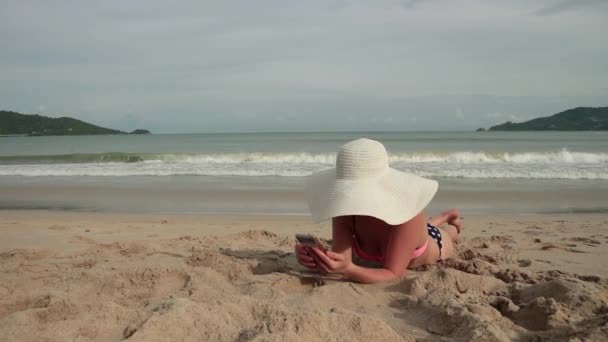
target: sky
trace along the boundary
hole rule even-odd
[[[125,130],[144,128],[159,133],[296,131],[469,130],[510,121],[522,121],[579,106],[608,106],[608,0],[344,0],[142,1],[3,1],[0,13],[0,109],[54,116],[70,116],[100,125]]]

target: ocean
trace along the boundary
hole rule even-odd
[[[500,178],[545,179],[608,179],[608,132],[417,132],[363,133],[270,133],[248,134],[166,134],[135,136],[124,135],[110,136],[8,137],[0,139],[0,175],[39,176],[159,176],[182,175],[219,176],[278,176],[291,177],[306,176],[312,172],[334,166],[336,151],[342,143],[361,137],[369,137],[383,142],[389,151],[391,167],[424,176],[435,177],[489,179]]]
[[[399,170],[439,180],[445,191],[441,197],[447,200],[458,194],[462,195],[458,200],[476,211],[521,212],[573,211],[604,211],[608,204],[608,132],[317,132],[313,133],[248,133],[25,137],[0,137],[0,194],[0,208],[41,208],[52,207],[99,210],[139,210],[191,212],[304,213],[306,209],[301,193],[303,177],[313,172],[334,166],[337,148],[350,140],[366,137],[382,141],[389,152],[391,166]],[[114,206],[112,197],[103,198],[101,189],[130,190],[130,196],[139,192],[144,198],[132,198],[138,205]],[[157,191],[154,196],[169,196],[175,205],[147,203],[147,191]],[[554,192],[562,197],[548,199],[549,204],[539,205],[535,196]],[[515,190],[524,195],[512,204],[501,201],[500,193],[512,197]],[[76,196],[79,192],[86,193],[87,186],[93,188],[88,195]],[[38,194],[36,189],[46,189],[52,193]],[[255,194],[265,200],[255,201]],[[250,202],[243,202],[243,198],[251,198]]]

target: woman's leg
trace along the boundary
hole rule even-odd
[[[457,230],[460,231],[460,212],[456,209],[451,209],[443,212],[439,215],[429,218],[428,223],[429,223],[435,226],[440,226],[447,222],[451,225],[456,226]]]
[[[430,236],[428,236],[428,246],[425,252],[421,256],[417,258],[412,260],[408,266],[410,269],[419,267],[423,265],[428,265],[437,263],[440,259],[445,260],[452,257],[454,254],[454,242],[449,231],[444,230],[446,229],[439,228],[442,238],[442,243],[441,254],[438,246],[437,241]],[[454,227],[450,226],[454,231],[456,230]]]
[[[450,209],[450,210],[443,212],[439,215],[429,218],[428,223],[442,229],[446,231],[453,241],[457,240],[459,235],[462,228],[459,211],[456,209]],[[439,227],[448,222],[448,227]]]
[[[442,242],[441,254],[437,242],[437,241],[430,236],[428,236],[428,247],[424,254],[413,260],[407,268],[414,268],[428,264],[435,264],[439,259],[444,260],[450,258],[454,255],[454,242],[458,239],[460,231],[462,227],[460,220],[460,214],[456,209],[452,209],[429,219],[428,223],[438,228],[441,234]],[[443,227],[439,227],[445,223],[449,223]]]

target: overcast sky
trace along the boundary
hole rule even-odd
[[[513,120],[518,121],[552,114],[575,106],[608,106],[608,0],[423,0],[381,1],[377,0],[171,1],[84,1],[3,1],[0,13],[0,109],[54,116],[66,115],[117,129],[146,128],[158,133],[181,132],[361,130],[468,130]]]

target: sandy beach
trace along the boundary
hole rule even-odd
[[[5,210],[0,213],[0,339],[4,341],[184,341],[444,341],[600,341],[608,332],[608,239],[606,214],[517,215],[503,216],[464,216],[465,230],[455,258],[441,265],[408,272],[404,278],[387,284],[365,285],[321,277],[305,271],[296,264],[293,253],[293,234],[307,231],[327,239],[330,235],[329,225],[313,225],[307,216],[278,216],[93,213],[82,212]]]
[[[0,342],[362,342],[407,341],[430,342],[608,342],[608,43],[608,0],[466,1],[183,1],[95,1],[34,2],[4,0],[0,14],[0,215]]]

